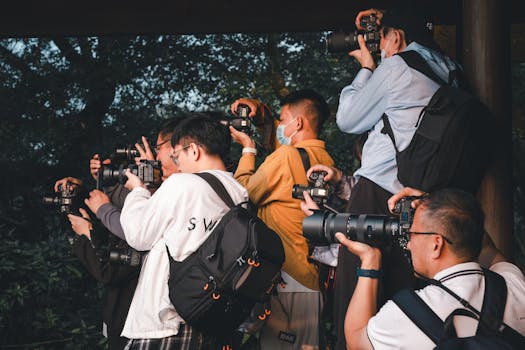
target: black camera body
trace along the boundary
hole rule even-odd
[[[125,249],[114,249],[109,252],[109,260],[111,263],[115,263],[132,266],[139,266],[142,261],[143,253],[136,250],[132,248]]]
[[[312,198],[317,204],[321,205],[325,204],[328,200],[331,194],[331,189],[327,182],[323,179],[327,175],[327,171],[315,171],[310,174],[308,179],[310,184],[309,186],[305,186],[298,184],[294,184],[292,191],[292,197],[298,199],[304,200],[303,192],[307,191]]]
[[[132,173],[140,178],[143,183],[148,186],[160,186],[162,179],[162,173],[161,166],[159,161],[141,160],[138,165],[134,164],[129,165],[125,164],[115,165],[104,165],[98,170],[97,184],[97,188],[101,189],[105,186],[115,185],[116,183],[125,184],[127,180],[125,173],[128,167]]]
[[[337,214],[327,211],[315,211],[313,215],[306,217],[303,221],[303,234],[309,241],[315,245],[326,245],[338,242],[334,235],[338,232],[342,232],[350,240],[361,242],[377,247],[388,246],[396,244],[405,249],[408,242],[408,232],[412,223],[414,211],[411,204],[415,197],[404,197],[396,205],[395,212],[396,216],[377,215],[365,214],[353,214],[343,213]]]
[[[380,34],[375,15],[372,14],[368,16],[363,16],[361,19],[361,26],[366,29],[362,30],[358,30],[351,32],[340,31],[329,34],[326,39],[326,48],[328,52],[336,53],[341,52],[347,52],[359,49],[358,38],[359,34],[363,35],[368,50],[373,54],[377,54],[380,50],[379,46],[380,42]]]
[[[221,121],[225,125],[234,127],[237,130],[245,133],[249,135],[252,133],[252,120],[248,116],[251,111],[250,107],[244,104],[239,104],[236,111],[235,116]]]
[[[59,191],[50,195],[46,195],[42,197],[42,202],[45,207],[54,208],[61,214],[73,214],[77,215],[79,211],[81,204],[81,198],[78,197],[78,190],[70,182],[66,182],[65,186],[59,185]]]

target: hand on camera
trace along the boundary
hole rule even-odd
[[[146,188],[146,187],[139,177],[134,174],[129,170],[131,169],[126,169],[126,170],[125,174],[128,180],[126,182],[124,186],[129,190],[131,191],[136,188],[138,187],[142,187]]]
[[[355,24],[357,29],[361,30],[365,30],[366,29],[361,26],[361,21],[363,17],[369,16],[371,15],[375,15],[376,19],[376,23],[377,25],[381,25],[381,21],[383,17],[383,11],[376,9],[371,8],[363,11],[360,11],[356,17]]]
[[[259,100],[246,98],[241,98],[233,102],[230,108],[232,113],[236,115],[239,104],[243,104],[248,106],[250,108],[250,112],[248,116],[253,118],[257,115],[262,115],[263,111],[263,105]]]
[[[89,193],[89,198],[84,199],[84,202],[92,212],[96,214],[99,208],[103,205],[107,203],[111,203],[109,198],[106,194],[99,190],[95,189]]]
[[[78,216],[73,214],[68,214],[67,216],[71,224],[73,231],[78,235],[85,235],[89,239],[91,239],[90,234],[91,229],[92,231],[92,225],[88,213],[82,208],[80,208],[79,211],[82,216]]]
[[[336,239],[343,245],[353,254],[359,257],[361,261],[361,269],[375,269],[377,270],[381,268],[381,252],[379,248],[370,246],[368,244],[350,240],[341,232],[337,232],[335,235]]]
[[[92,176],[95,180],[97,180],[98,174],[99,169],[101,168],[102,164],[110,164],[112,160],[108,159],[107,159],[102,162],[101,163],[99,154],[95,154],[90,160],[90,172]]]
[[[313,214],[313,210],[318,210],[320,209],[317,203],[315,202],[307,191],[303,191],[304,200],[301,200],[300,205],[301,209],[306,216],[310,216]]]
[[[239,131],[230,125],[229,128],[233,141],[240,144],[244,147],[254,148],[257,146],[256,145],[254,141],[250,136],[243,132]]]
[[[143,147],[138,143],[135,144],[135,148],[136,148],[140,155],[140,156],[135,158],[135,162],[138,166],[141,160],[155,160],[155,157],[152,151],[148,141],[146,137],[142,135],[142,142],[144,147]]]
[[[337,168],[324,165],[320,164],[317,164],[309,168],[306,174],[307,178],[309,178],[313,171],[314,172],[324,171],[327,173],[324,177],[325,181],[332,184],[332,185],[336,185],[341,181],[342,177],[342,172],[338,169]]]
[[[72,189],[82,186],[82,180],[72,177],[66,177],[64,178],[56,181],[56,182],[54,186],[54,190],[55,192],[59,192],[60,191],[59,187],[65,188],[64,187],[68,182],[74,188]]]
[[[348,53],[350,56],[356,59],[362,68],[367,68],[373,71],[376,67],[376,64],[372,55],[366,45],[363,35],[359,34],[358,37],[358,43],[360,48],[358,50],[354,50]]]
[[[404,197],[410,196],[417,197],[427,194],[423,191],[409,187],[406,187],[388,199],[387,203],[388,205],[389,210],[393,213],[393,211],[397,202]],[[411,207],[415,209],[420,203],[420,201],[416,199],[411,202]]]

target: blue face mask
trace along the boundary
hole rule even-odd
[[[279,125],[276,130],[276,137],[278,141],[281,145],[290,145],[291,143],[292,137],[298,132],[297,130],[288,137],[284,135],[286,127],[296,120],[296,118],[295,118],[291,120],[291,121],[284,125],[282,124]]]

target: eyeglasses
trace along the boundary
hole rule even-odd
[[[170,153],[170,158],[177,167],[180,166],[179,160],[178,159],[180,152],[187,148],[191,146],[191,143],[176,151],[174,151],[171,155]]]
[[[439,233],[431,232],[422,232],[408,231],[408,239],[409,241],[412,234],[429,235],[438,235],[442,237],[446,242],[452,245],[453,245],[453,242],[449,239],[443,235]]]
[[[156,145],[154,148],[156,152],[159,152],[161,146],[165,144],[170,141],[169,137],[168,139]]]

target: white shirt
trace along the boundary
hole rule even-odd
[[[169,177],[152,196],[145,188],[136,188],[127,196],[121,215],[121,222],[128,244],[138,250],[150,250],[144,259],[136,290],[127,317],[122,336],[132,339],[162,338],[177,334],[180,322],[185,322],[177,313],[169,299],[168,281],[169,275],[169,260],[166,249],[167,245],[171,255],[176,261],[182,261],[201,246],[217,223],[229,209],[205,180],[193,174],[177,173]],[[233,177],[231,173],[215,170],[209,172],[216,176],[223,184],[235,203],[249,200],[247,192]]]
[[[393,301],[388,301],[373,318],[369,320],[367,327],[368,336],[375,349],[432,349],[436,346],[403,312]],[[525,336],[525,279],[519,268],[512,264],[505,262],[500,262],[490,267],[491,270],[503,276],[507,285],[508,292],[503,321],[519,333]],[[473,262],[456,265],[441,271],[433,277],[439,280],[462,298],[466,300],[479,311],[482,305],[485,285],[483,274],[479,273],[460,276],[453,275],[459,271],[470,270],[481,271],[480,264]],[[432,285],[415,292],[443,321],[453,310],[464,307],[457,300],[441,288],[437,286]],[[459,337],[471,336],[475,334],[478,321],[468,317],[456,317],[454,323]]]

